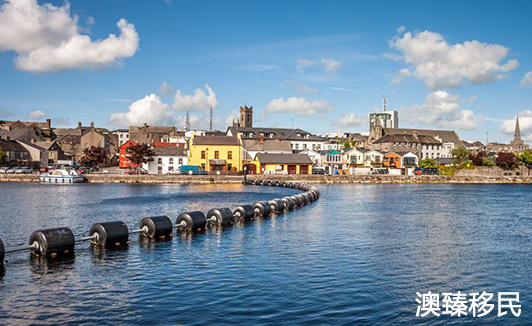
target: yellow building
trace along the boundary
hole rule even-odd
[[[200,166],[207,171],[242,171],[242,144],[239,136],[195,136],[192,134],[190,141],[188,161],[188,165],[196,165]]]
[[[257,174],[312,174],[312,162],[309,156],[305,154],[268,154],[258,153],[253,162],[255,166]]]

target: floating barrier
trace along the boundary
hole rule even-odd
[[[67,227],[37,230],[30,235],[28,246],[7,250],[0,238],[0,266],[4,263],[4,255],[24,251],[30,251],[34,256],[51,257],[72,255],[77,242],[89,241],[94,247],[112,248],[129,245],[129,235],[133,234],[152,239],[166,239],[172,237],[175,228],[179,231],[187,231],[191,232],[204,230],[208,225],[226,225],[231,224],[238,220],[246,221],[259,217],[267,217],[271,215],[289,211],[310,204],[319,199],[320,193],[317,188],[304,183],[266,180],[246,180],[244,184],[293,188],[304,191],[303,193],[270,200],[256,202],[251,205],[247,204],[237,206],[232,209],[228,207],[210,209],[206,215],[200,211],[192,211],[179,214],[174,225],[169,217],[164,215],[147,217],[142,218],[138,224],[138,229],[130,231],[125,223],[121,221],[112,221],[93,224],[89,231],[89,236],[75,239],[73,232]]]

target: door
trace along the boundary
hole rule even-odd
[[[300,174],[308,174],[309,170],[308,169],[308,165],[301,165],[300,168]]]
[[[288,174],[296,174],[296,165],[287,165],[287,168]]]

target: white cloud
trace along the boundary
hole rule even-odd
[[[438,90],[427,95],[423,104],[414,106],[405,111],[405,118],[410,121],[424,124],[433,125],[441,128],[454,129],[463,129],[467,130],[476,129],[482,117],[476,114],[471,110],[462,110],[459,105],[462,101],[458,95],[452,95],[443,90]]]
[[[177,90],[175,94],[175,99],[172,105],[172,109],[179,111],[206,111],[211,108],[215,108],[219,105],[216,97],[216,93],[207,85],[204,86],[207,90],[208,94],[207,95],[203,89],[199,88],[194,91],[194,95],[183,95],[181,90]]]
[[[40,110],[36,110],[29,113],[26,117],[26,119],[37,120],[42,118],[46,116],[46,113],[44,111]]]
[[[299,59],[301,60],[297,60],[296,67],[296,71],[301,74],[303,74],[305,69],[309,66],[316,64],[316,62],[310,60],[304,59]]]
[[[140,125],[144,123],[155,125],[175,125],[176,121],[173,116],[174,113],[167,104],[162,103],[161,98],[155,94],[150,94],[136,101],[129,106],[129,111],[125,113],[113,113],[110,118],[111,125],[122,127],[127,127],[131,125]]]
[[[17,69],[33,72],[52,72],[65,69],[80,68],[96,69],[120,63],[121,59],[133,56],[138,48],[139,39],[134,26],[121,18],[117,23],[120,33],[119,37],[111,33],[106,39],[93,41],[89,36],[80,34],[82,28],[78,26],[78,19],[76,15],[71,16],[69,3],[61,7],[56,7],[51,4],[39,5],[36,0],[8,0],[0,8],[0,50],[17,52],[14,62]],[[89,18],[86,22],[90,25],[94,20]]]
[[[319,61],[319,65],[320,64],[324,72],[331,75],[335,75],[337,73],[338,69],[342,64],[338,61],[331,59],[324,58]],[[318,65],[318,62],[310,60],[305,59],[301,59],[296,61],[296,71],[301,74],[304,74],[306,69],[311,66]]]
[[[165,94],[169,94],[173,93],[173,87],[164,81],[161,84],[159,92]]]
[[[332,125],[345,128],[352,127],[354,127],[366,124],[368,121],[366,117],[360,117],[353,113],[349,113],[344,115],[338,119],[333,121]]]
[[[401,54],[404,61],[410,65],[398,73],[402,76],[411,76],[423,80],[430,89],[457,88],[461,86],[463,79],[466,79],[473,84],[481,84],[491,82],[505,77],[505,73],[515,69],[519,64],[517,60],[509,60],[504,62],[510,50],[502,45],[482,43],[476,40],[468,41],[463,43],[449,44],[441,34],[429,31],[413,33],[407,32],[402,37],[398,35],[389,42],[389,46],[398,50]]]
[[[333,110],[333,106],[326,102],[321,100],[309,101],[302,97],[291,97],[286,99],[286,100],[282,97],[270,101],[266,107],[265,112],[270,114],[285,113],[293,113],[297,115],[304,116],[309,116],[314,114],[318,112],[325,112]]]
[[[519,118],[519,122],[522,138],[529,141],[532,141],[532,110],[525,110],[518,114]],[[506,134],[510,135],[514,135],[516,120],[514,116],[513,118],[508,120],[504,120],[501,125],[501,131]]]
[[[338,69],[341,65],[342,64],[338,61],[331,59],[323,59],[322,58],[321,63],[323,66],[324,71],[329,74],[333,74],[333,75],[337,73]]]
[[[525,76],[521,79],[520,84],[521,87],[530,86],[532,86],[532,71],[529,71],[529,72],[525,74]]]

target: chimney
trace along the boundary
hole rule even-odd
[[[278,136],[276,140],[278,141],[276,142],[280,142],[281,140],[279,136]]]
[[[94,122],[91,122],[90,125],[91,129],[94,129]]]
[[[80,121],[78,121],[78,129],[81,129],[82,127],[82,122]]]
[[[260,135],[259,140],[260,143],[264,143],[264,138],[265,137],[261,136]]]
[[[46,119],[46,124],[48,129],[51,129],[51,119]]]

